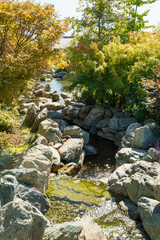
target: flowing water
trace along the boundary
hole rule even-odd
[[[149,239],[145,234],[142,229],[140,222],[136,222],[132,220],[124,213],[119,209],[116,200],[112,197],[108,191],[108,179],[110,175],[114,170],[115,164],[115,154],[118,150],[114,143],[97,136],[91,136],[89,144],[93,145],[98,150],[98,154],[93,156],[86,156],[84,166],[78,174],[74,178],[58,176],[50,180],[49,188],[46,193],[50,200],[51,206],[49,210],[46,214],[46,217],[53,223],[59,223],[67,221],[71,221],[86,214],[89,215],[100,225],[104,232],[107,240],[121,240],[126,239],[130,240]],[[51,83],[52,89],[60,93],[62,88],[63,81],[57,81],[55,78]]]

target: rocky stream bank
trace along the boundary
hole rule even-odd
[[[111,237],[107,237],[98,225],[94,222],[90,216],[84,216],[74,221],[69,221],[64,223],[54,224],[47,219],[47,214],[42,215],[47,212],[50,206],[50,202],[45,193],[47,189],[49,198],[53,188],[58,200],[60,195],[65,195],[64,191],[60,191],[62,184],[70,182],[71,189],[67,184],[66,188],[70,194],[70,202],[78,200],[83,204],[82,189],[86,199],[87,204],[90,205],[98,200],[103,206],[104,200],[111,199],[110,195],[105,184],[99,187],[97,182],[90,182],[82,184],[79,179],[69,179],[78,173],[84,164],[85,156],[97,154],[96,150],[93,146],[89,145],[90,134],[96,134],[106,139],[113,140],[119,149],[116,155],[116,169],[110,176],[108,182],[109,190],[120,199],[119,207],[130,216],[133,220],[141,219],[144,228],[151,240],[160,240],[160,175],[159,152],[156,148],[160,137],[160,127],[155,121],[149,120],[143,124],[138,123],[129,111],[122,112],[116,108],[110,108],[105,104],[97,106],[76,102],[71,94],[65,93],[61,93],[61,97],[65,100],[63,103],[58,102],[60,97],[56,91],[52,91],[50,85],[46,84],[44,88],[38,86],[33,92],[33,99],[24,100],[19,109],[20,113],[26,114],[23,124],[27,125],[31,128],[31,132],[35,132],[35,136],[32,140],[28,149],[23,154],[11,156],[0,156],[0,240],[42,240],[93,240],[114,239],[147,239],[147,238],[136,235],[131,238],[123,236]],[[79,188],[72,192],[73,188],[76,184]],[[67,121],[72,121],[72,125],[68,125]],[[50,178],[53,183],[49,185]],[[103,211],[108,211],[102,207]]]

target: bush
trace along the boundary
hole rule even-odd
[[[0,132],[0,152],[8,149],[9,147],[9,137],[8,137],[6,132]]]
[[[152,78],[153,74],[152,69],[154,65],[160,65],[160,34],[140,33],[138,34],[130,34],[129,42],[125,44],[122,44],[120,38],[114,38],[112,42],[105,46],[100,51],[98,44],[93,43],[89,44],[86,39],[81,38],[75,41],[71,48],[68,49],[67,55],[68,63],[70,67],[70,72],[74,73],[69,78],[70,89],[76,89],[87,92],[89,96],[94,96],[96,100],[100,102],[105,101],[109,102],[111,105],[132,110],[133,110],[140,120],[147,115],[146,102],[146,92],[142,82],[142,78]],[[143,114],[139,113],[143,108]]]
[[[13,112],[9,111],[4,110],[6,111],[4,111],[0,110],[0,132],[7,131],[7,132],[11,132],[16,125],[17,127],[16,118]]]

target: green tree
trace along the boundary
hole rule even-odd
[[[108,43],[112,36],[112,31],[114,27],[114,22],[117,20],[118,16],[116,13],[115,4],[116,1],[111,0],[105,1],[107,0],[79,0],[79,4],[80,6],[78,10],[78,11],[82,13],[81,19],[72,18],[72,25],[76,32],[82,34],[88,38],[88,40],[95,42],[101,42],[101,45]]]
[[[59,19],[53,4],[46,4],[42,6],[31,1],[30,0],[21,2],[14,0],[2,0],[0,3],[0,74],[0,101],[12,101],[12,99],[17,97],[26,86],[29,79],[36,77],[48,66],[48,62],[54,54],[53,46],[54,44],[66,30],[66,24]]]
[[[144,11],[143,13],[139,13],[138,11],[140,7],[156,2],[158,0],[122,0],[120,1],[121,9],[123,9],[123,18],[121,23],[124,28],[125,32],[139,32],[144,29],[149,27],[146,26],[147,21],[144,19],[148,14],[149,12],[149,10]]]

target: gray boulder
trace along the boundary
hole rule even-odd
[[[48,102],[43,104],[42,104],[40,108],[42,109],[47,108],[47,110],[51,111],[56,110],[54,111],[61,110],[64,108],[64,105],[60,103],[54,102]]]
[[[59,152],[62,160],[69,162],[69,161],[73,160],[78,157],[79,157],[82,151],[82,150],[84,143],[83,139],[79,138],[71,138],[67,140],[62,146],[62,147],[59,148]]]
[[[105,128],[109,126],[109,123],[110,119],[108,118],[106,118],[98,122],[99,123],[95,126],[99,129]]]
[[[77,221],[75,222],[67,222],[59,224],[54,224],[52,227],[46,228],[45,234],[43,238],[43,240],[78,240],[78,236],[79,236],[81,231],[82,231],[83,226],[81,222]]]
[[[143,159],[146,153],[146,151],[144,150],[133,148],[123,148],[119,151],[118,151],[115,157],[116,158],[116,162],[117,166],[120,166],[125,163],[134,163]]]
[[[58,170],[58,174],[64,175],[65,174],[69,176],[70,176],[74,177],[79,171],[80,170],[80,166],[76,163],[75,162],[71,162],[66,164],[64,166]]]
[[[37,116],[32,126],[31,131],[32,132],[36,132],[38,130],[39,124],[47,118],[47,108],[44,108]]]
[[[96,118],[103,117],[105,113],[105,108],[101,106],[97,106],[97,107],[91,110],[85,119],[85,121],[84,121],[87,126],[91,126],[92,123]]]
[[[57,92],[53,92],[52,97],[52,101],[55,102],[60,100],[59,94]]]
[[[28,110],[25,118],[23,122],[23,125],[28,125],[29,127],[33,125],[31,124],[33,124],[35,120],[37,115],[36,110],[34,106],[31,106]]]
[[[63,135],[66,136],[64,135],[69,135],[73,138],[83,138],[85,146],[89,141],[89,133],[81,129],[80,127],[76,126],[69,126],[65,128],[64,129]]]
[[[61,92],[61,96],[63,99],[72,98],[72,94],[65,92]]]
[[[24,183],[28,185],[36,186],[38,181],[38,173],[37,169],[31,168],[24,168],[22,169],[17,169],[5,170],[0,173],[0,176],[3,177],[6,175],[11,175],[15,177],[16,177],[16,178],[18,182]]]
[[[148,234],[150,236],[151,240],[160,240],[160,202],[156,200],[144,197],[143,197],[139,199],[138,203],[138,207],[139,211],[143,226],[145,230]]]
[[[126,130],[126,134],[123,138],[122,136],[121,146],[124,148],[129,147],[131,147],[131,143],[133,139],[134,135],[134,132],[136,129],[141,127],[141,124],[137,123],[132,123],[134,124],[129,125],[127,129]]]
[[[131,201],[132,201],[137,204],[137,201],[142,197],[149,197],[154,198],[158,200],[160,200],[160,196],[159,192],[160,188],[159,180],[160,171],[160,167],[159,163],[155,162],[153,162],[139,161],[139,162],[132,164],[124,164],[118,168],[113,172],[109,178],[109,182],[110,190],[117,194],[129,197]]]
[[[53,142],[53,144],[60,143],[61,141],[61,137],[62,135],[59,129],[59,124],[50,119],[46,119],[46,120],[41,122],[38,129],[38,133],[45,137],[46,138],[48,142]]]
[[[133,138],[131,143],[131,147],[134,148],[144,149],[144,150],[148,149],[150,144],[154,141],[154,137],[151,131],[148,127],[144,126],[146,127],[141,127],[136,129],[134,132]]]
[[[46,84],[44,88],[44,91],[47,92],[51,92],[51,85],[50,84]]]
[[[47,220],[37,208],[33,206],[28,202],[26,202],[20,199],[16,199],[15,201],[10,202],[6,204],[1,208],[0,215],[0,240],[5,240],[15,239],[22,240],[42,240],[47,223]]]

